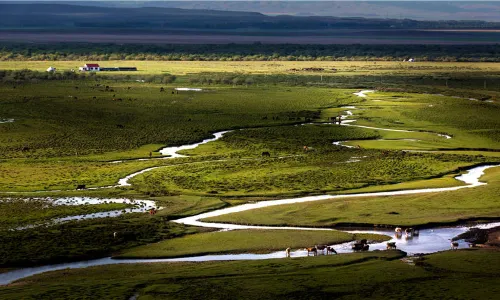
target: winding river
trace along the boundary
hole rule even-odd
[[[328,228],[282,227],[253,226],[218,223],[206,223],[200,219],[271,206],[339,198],[385,196],[411,194],[449,191],[480,186],[487,184],[479,181],[485,170],[496,166],[491,165],[472,168],[465,174],[455,177],[468,185],[453,187],[410,190],[406,190],[387,192],[353,194],[345,195],[326,195],[267,201],[242,205],[218,210],[176,220],[173,222],[190,225],[217,228],[229,230],[240,229],[270,229],[293,230],[333,230]],[[191,262],[237,260],[258,260],[285,257],[284,251],[278,251],[267,254],[255,254],[249,253],[237,254],[210,255],[164,259],[114,259],[110,257],[99,259],[78,262],[58,264],[16,270],[0,274],[0,285],[8,284],[16,280],[40,273],[70,268],[82,268],[86,267],[115,264],[174,262]],[[471,227],[463,226],[455,226],[421,230],[419,236],[411,239],[401,238],[393,238],[398,248],[410,254],[421,253],[431,253],[449,249],[451,239],[459,234],[466,232]],[[374,229],[370,230],[346,230],[351,233],[372,233],[383,234],[392,236],[393,232],[391,229]],[[352,252],[350,242],[333,246],[338,253]],[[386,242],[370,244],[370,250],[384,250]],[[307,252],[302,249],[291,252],[291,257],[298,257],[307,256]],[[500,226],[500,222],[471,226],[474,227],[487,228]],[[462,242],[460,248],[468,246]]]
[[[487,184],[479,181],[485,170],[497,166],[490,165],[471,168],[466,173],[454,178],[466,184],[452,187],[406,190],[339,195],[324,195],[265,201],[226,208],[172,221],[181,224],[215,228],[227,230],[250,229],[305,230],[334,230],[327,228],[285,227],[255,226],[219,223],[212,223],[204,222],[203,219],[233,213],[273,206],[341,198],[368,197],[389,196],[452,191],[467,188],[472,188]],[[284,251],[278,251],[267,254],[254,254],[250,253],[238,254],[209,255],[166,259],[114,259],[110,257],[78,262],[49,265],[37,267],[20,269],[0,274],[0,285],[8,284],[16,280],[40,273],[70,268],[82,268],[86,267],[115,264],[174,262],[190,262],[236,260],[258,260],[285,257]],[[466,232],[470,227],[464,226],[457,226],[421,230],[419,236],[408,239],[394,237],[391,241],[395,241],[398,248],[410,254],[421,253],[430,253],[449,249],[451,239],[459,234]],[[129,201],[137,206],[133,208],[142,211],[156,206],[153,201],[141,200],[113,199],[100,199],[83,197],[57,198],[54,203],[60,205],[75,205],[85,203],[103,203],[104,201],[122,203]],[[170,147],[162,149],[161,154],[170,155],[169,158],[184,157],[176,152],[185,149],[192,149],[198,146],[221,138],[228,130],[214,134],[214,138],[208,139],[196,144],[177,147]],[[56,223],[74,219],[80,219],[110,216],[127,212],[125,209],[119,211],[107,212],[56,219]],[[371,230],[345,230],[351,233],[374,233],[392,236],[394,231],[390,229],[373,229]],[[128,186],[130,178],[159,167],[153,167],[129,175],[119,181],[118,186]],[[338,253],[352,252],[350,242],[333,246]],[[370,244],[370,250],[385,250],[386,242]],[[291,252],[292,257],[307,256],[307,252],[302,249]],[[472,226],[474,227],[487,228],[500,226],[499,222]],[[371,91],[362,91],[356,94],[361,97],[366,97],[365,93]],[[460,247],[466,247],[466,243],[461,242]],[[365,127],[376,129],[382,128]]]

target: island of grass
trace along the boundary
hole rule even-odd
[[[114,258],[163,258],[206,255],[211,254],[261,253],[266,253],[283,250],[289,247],[293,250],[300,249],[317,245],[329,245],[338,244],[355,240],[366,239],[370,242],[379,242],[391,239],[385,235],[367,234],[352,234],[344,232],[332,230],[271,230],[258,229],[260,230],[235,230],[219,232],[211,232],[189,235],[179,238],[167,240],[123,251]]]
[[[318,226],[329,227],[348,224],[374,224],[415,226],[422,225],[454,223],[460,220],[500,217],[500,199],[496,196],[500,194],[500,167],[495,167],[486,170],[480,180],[489,184],[472,188],[466,188],[454,191],[410,195],[345,198],[267,207],[259,209],[257,213],[251,210],[205,219],[204,221],[252,225],[287,226]]]

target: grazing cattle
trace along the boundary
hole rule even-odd
[[[413,236],[419,236],[419,230],[417,229],[416,228],[413,232]]]
[[[291,257],[290,256],[291,249],[289,246],[287,249],[286,247],[285,253],[287,258]]]
[[[352,250],[357,251],[367,251],[369,248],[369,244],[368,246],[367,241],[366,239],[362,239],[362,240],[355,242],[352,246]]]
[[[95,96],[93,96],[94,101],[96,99],[98,98]]]
[[[161,87],[160,90],[160,92],[164,92],[165,91],[163,87]]]
[[[86,189],[86,185],[82,184],[78,184],[80,185],[77,185],[76,189],[79,190],[81,190]]]
[[[336,250],[332,247],[329,246],[325,249],[327,249],[327,255],[331,253],[332,254],[337,254]]]
[[[395,250],[396,248],[396,242],[387,242],[387,244],[386,249],[389,250]]]
[[[268,118],[269,117],[266,116],[262,117],[262,120],[267,120]]]
[[[406,237],[410,237],[413,236],[414,229],[412,228],[407,228],[406,227],[405,232]]]
[[[74,89],[77,90],[80,88],[77,86],[75,86]]]
[[[270,157],[270,153],[266,151],[267,152],[262,152],[262,157]]]
[[[352,246],[352,250],[356,251],[360,251],[363,250],[364,246],[364,244],[360,243],[354,243]]]
[[[157,211],[156,210],[155,208],[152,208],[148,210],[148,213],[151,215],[155,215]]]
[[[308,257],[311,252],[314,256],[317,256],[317,249],[314,247],[310,247],[306,248],[306,249],[308,253]]]
[[[171,94],[174,94],[176,92],[172,91]]]
[[[127,86],[127,90],[130,90],[131,89],[130,85],[128,88]]]
[[[107,91],[111,88],[109,86],[105,86],[105,90]]]
[[[452,240],[451,245],[451,249],[454,250],[458,249],[459,245],[459,243],[457,242],[453,242]]]
[[[306,152],[309,151],[309,147],[307,146],[303,146],[303,150]]]
[[[123,129],[124,127],[124,125],[120,124],[115,125],[117,126],[117,128]]]
[[[395,233],[398,234],[402,234],[402,228],[398,227],[395,228]]]
[[[323,254],[324,252],[324,250],[327,249],[328,246],[326,245],[315,245],[315,247],[317,250],[322,252]]]
[[[330,118],[331,122],[336,123],[337,117],[334,116]]]

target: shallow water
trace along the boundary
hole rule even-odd
[[[202,89],[200,88],[175,88],[175,90],[180,91],[202,91]]]
[[[219,139],[226,133],[231,131],[229,130],[225,131],[223,131],[217,132],[213,134],[215,136],[212,138],[206,139],[201,142],[193,144],[180,146],[172,147],[166,147],[160,150],[159,152],[163,155],[167,155],[171,156],[169,158],[187,157],[184,155],[178,154],[177,152],[182,150],[193,149],[199,146],[200,145],[205,144]]]
[[[252,260],[261,260],[279,258],[285,258],[285,250],[264,254],[255,254],[251,253],[239,254],[208,255],[179,258],[161,259],[113,259],[110,257],[86,261],[69,263],[58,264],[29,268],[25,268],[1,274],[0,275],[0,285],[8,284],[16,280],[37,274],[52,271],[67,269],[84,268],[88,267],[115,264],[148,263],[175,262],[194,262],[217,261]],[[424,253],[431,253],[450,249],[450,240],[457,235],[462,233],[473,227],[478,228],[488,228],[500,226],[500,222],[467,227],[463,226],[455,227],[421,230],[419,236],[412,239],[406,240],[404,236],[400,239],[393,238],[391,241],[395,241],[398,249],[405,251],[409,254]],[[347,231],[351,233],[372,233],[392,235],[394,231],[387,229],[361,230]],[[351,242],[331,246],[339,253],[349,253],[353,252]],[[290,252],[292,258],[307,256],[307,252],[303,248]],[[386,246],[386,242],[380,243],[370,244],[370,251],[377,250],[385,250]],[[466,248],[468,244],[461,242],[459,248]]]
[[[55,205],[93,205],[109,203],[120,203],[132,205],[134,206],[118,210],[114,210],[103,212],[98,212],[89,214],[77,215],[55,218],[47,222],[17,227],[12,230],[22,230],[30,228],[34,228],[40,226],[52,225],[66,222],[74,220],[82,220],[98,218],[113,217],[117,217],[123,214],[130,213],[143,213],[148,211],[151,209],[160,209],[153,200],[139,200],[120,198],[103,198],[81,197],[66,197],[62,198],[34,198],[37,200],[43,200],[51,203]]]
[[[356,95],[360,97],[367,97],[366,93],[372,93],[376,91],[373,90],[362,90],[362,91],[354,93],[352,94]]]
[[[0,117],[0,124],[5,123],[11,123],[15,121],[14,119],[1,119]]]

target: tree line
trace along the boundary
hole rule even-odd
[[[266,44],[256,43],[248,45],[236,44],[208,45],[154,45],[132,44],[123,45],[109,44],[84,44],[59,43],[55,44],[0,44],[0,61],[68,61],[79,60],[98,61],[121,60],[176,61],[352,61],[367,60],[390,61],[414,58],[419,61],[458,62],[500,62],[500,44],[484,45],[308,45],[286,44]]]

